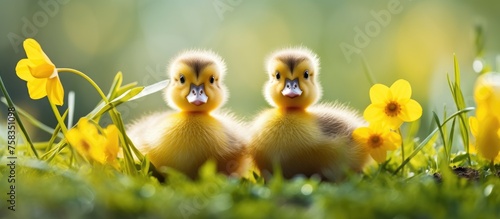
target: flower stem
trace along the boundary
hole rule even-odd
[[[406,161],[405,160],[404,142],[404,140],[401,133],[401,128],[399,128],[398,131],[398,133],[401,137],[401,148],[402,162]],[[401,170],[402,172],[403,177],[404,175],[404,165]]]
[[[109,103],[109,102],[106,96],[100,88],[92,79],[82,72],[75,69],[67,68],[57,68],[57,71],[60,72],[66,72],[73,73],[81,77],[82,77],[90,83],[96,90],[99,94],[103,100],[104,102]]]
[[[497,172],[496,168],[494,164],[494,160],[492,160],[490,164],[490,168],[493,175],[496,175],[497,173]]]
[[[57,121],[60,126],[62,132],[65,137],[66,137],[67,132],[67,128],[61,116],[59,111],[54,103],[49,99],[49,103],[55,116]]]
[[[48,100],[54,114],[61,130],[65,138],[67,139],[67,134],[68,130],[60,113],[56,105],[50,100],[50,96],[48,99]],[[53,156],[49,157],[49,163],[52,159],[54,155],[55,156],[58,153],[54,153]],[[73,147],[70,147],[71,149],[72,154],[76,153],[75,152]],[[65,143],[60,146],[64,147]]]

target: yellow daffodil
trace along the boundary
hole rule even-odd
[[[100,134],[96,126],[88,121],[86,118],[81,118],[78,123],[77,127],[70,129],[67,133],[67,140],[78,152],[80,154],[90,160],[96,161],[102,164],[110,164],[116,167],[116,158],[119,150],[118,141],[119,135],[118,137],[119,132],[115,125],[110,125]]]
[[[472,135],[476,138],[475,150],[479,155],[488,160],[496,162],[500,162],[500,121],[496,118],[491,116],[487,116],[480,120],[476,117],[470,117],[469,122]]]
[[[500,73],[491,72],[482,75],[478,77],[475,84],[474,93],[474,98],[476,102],[476,114],[479,119],[489,115],[492,115],[500,118]]]
[[[368,127],[362,127],[355,129],[352,135],[355,141],[365,146],[368,150],[372,158],[379,163],[383,163],[386,159],[386,155],[388,150],[393,150],[397,149],[400,144],[401,146],[401,136],[388,128],[378,124],[376,125],[371,125]]]
[[[48,96],[50,101],[57,105],[63,105],[64,99],[64,90],[59,78],[57,70],[55,66],[43,51],[38,42],[33,39],[26,39],[23,44],[25,51],[27,55],[27,59],[23,59],[18,62],[16,68],[16,73],[18,77],[27,82],[27,86],[29,94],[32,99],[39,99]]]
[[[392,84],[390,88],[381,84],[376,84],[371,87],[370,94],[371,103],[364,112],[364,118],[371,123],[380,123],[389,125],[392,129],[398,129],[403,122],[409,122],[414,121],[420,118],[422,114],[422,108],[418,102],[410,98],[412,93],[411,87],[408,81],[401,79]]]

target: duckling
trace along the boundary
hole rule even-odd
[[[364,120],[359,116],[357,112],[339,103],[332,103],[314,104],[321,98],[322,90],[318,80],[319,70],[319,60],[316,54],[306,48],[291,48],[277,51],[271,54],[267,60],[266,68],[269,79],[264,87],[264,95],[268,103],[274,107],[263,111],[253,120],[252,135],[248,145],[248,149],[256,166],[266,179],[272,174],[274,165],[280,165],[283,176],[287,179],[299,174],[307,176],[318,175],[324,180],[336,181],[344,178],[347,172],[360,172],[369,158],[367,149],[355,142],[351,136],[354,129],[365,124]]]
[[[207,160],[212,159],[216,161],[218,171],[227,174],[242,174],[245,168],[241,165],[245,152],[245,138],[242,134],[242,123],[231,114],[226,112],[214,112],[225,103],[228,97],[228,92],[223,82],[226,71],[226,66],[222,58],[211,51],[185,51],[172,60],[169,66],[170,82],[164,94],[164,98],[169,106],[176,110],[172,112],[155,113],[139,120],[128,128],[128,134],[135,145],[151,162],[158,169],[164,167],[173,168],[194,179],[198,177],[198,170]]]

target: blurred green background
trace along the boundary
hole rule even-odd
[[[25,82],[15,76],[15,64],[25,56],[21,41],[30,36],[39,41],[46,53],[57,67],[70,67],[83,71],[95,80],[106,92],[115,74],[119,71],[123,71],[125,83],[136,81],[141,85],[148,85],[166,78],[166,65],[173,56],[186,49],[201,48],[213,49],[226,59],[228,70],[226,83],[230,91],[230,99],[225,106],[248,120],[256,113],[267,106],[261,91],[267,77],[264,73],[264,58],[273,50],[285,47],[303,45],[318,53],[321,61],[321,72],[320,79],[324,89],[323,101],[341,101],[361,111],[369,104],[369,83],[363,72],[362,56],[366,59],[378,82],[389,85],[401,77],[408,80],[413,86],[413,98],[420,102],[424,109],[423,123],[429,125],[432,110],[442,111],[444,104],[451,111],[454,107],[446,80],[446,73],[453,73],[453,53],[457,54],[462,72],[463,88],[468,105],[473,105],[471,90],[476,75],[472,69],[472,63],[477,54],[474,39],[474,26],[480,24],[485,27],[486,51],[483,58],[492,64],[500,48],[499,1],[433,1],[429,0],[375,1],[327,1],[281,0],[275,1],[219,0],[176,1],[170,0],[106,0],[64,0],[12,1],[2,0],[0,8],[0,51],[0,73],[15,103],[27,110],[45,123],[55,127],[56,122],[46,99],[36,101],[29,99]],[[83,116],[93,109],[100,98],[90,85],[75,75],[63,73],[61,77],[66,93],[72,90],[76,92],[76,118]],[[168,109],[160,93],[122,105],[120,109],[127,123],[149,112]],[[31,128],[36,140],[46,140],[46,136]],[[348,44],[356,51],[349,55],[341,49]],[[2,106],[0,112],[2,120],[5,116],[6,108]]]

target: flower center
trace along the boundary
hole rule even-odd
[[[80,142],[82,146],[85,151],[89,151],[90,147],[90,146],[87,141],[83,140],[80,141],[82,142]]]
[[[383,139],[378,135],[374,135],[370,136],[369,140],[369,144],[371,148],[376,148],[380,147],[383,143]]]
[[[401,111],[401,107],[399,103],[392,101],[386,105],[385,110],[385,114],[388,116],[393,117],[397,116],[400,112]]]

